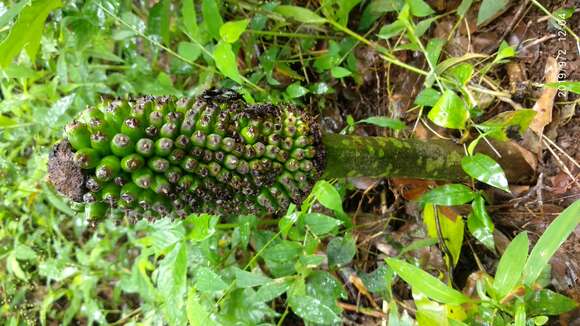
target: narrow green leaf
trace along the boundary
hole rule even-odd
[[[424,194],[419,200],[424,203],[428,203],[437,205],[448,206],[461,205],[467,203],[471,201],[475,198],[475,193],[468,187],[462,184],[450,184],[437,187]]]
[[[396,130],[400,130],[405,128],[406,124],[402,121],[397,119],[393,119],[381,116],[373,116],[375,117],[371,117],[361,120],[360,120],[356,123],[366,123],[374,125],[385,128],[390,128]]]
[[[470,176],[482,182],[510,193],[507,179],[503,170],[499,164],[489,156],[477,152],[475,155],[470,156],[466,156],[462,159],[461,164],[464,171]]]
[[[242,83],[241,75],[240,75],[237,64],[236,56],[232,49],[232,45],[226,42],[220,41],[216,46],[214,50],[213,56],[216,63],[217,68],[226,76],[240,84]]]
[[[184,26],[188,34],[192,37],[196,37],[198,30],[197,15],[194,3],[194,0],[183,0],[182,2],[181,13]]]
[[[30,0],[21,0],[15,4],[11,5],[9,9],[4,12],[0,17],[0,31],[5,26],[24,9],[25,6],[30,3]]]
[[[263,275],[257,272],[250,272],[246,271],[236,268],[235,270],[236,286],[239,288],[246,288],[253,287],[265,284],[272,280],[268,277]]]
[[[222,40],[229,43],[233,43],[237,41],[246,29],[250,21],[248,18],[243,20],[233,21],[229,21],[224,24],[220,27],[220,35]]]
[[[292,18],[299,22],[305,23],[316,24],[324,24],[326,21],[326,19],[318,15],[312,11],[306,8],[295,6],[285,5],[281,5],[276,7],[274,11],[286,17]]]
[[[407,0],[408,5],[409,3],[411,14],[416,17],[424,17],[432,14],[436,12],[424,1],[422,0]]]
[[[436,66],[439,60],[440,55],[444,45],[446,44],[446,40],[445,39],[435,38],[431,38],[428,43],[426,48],[427,56],[427,57],[434,67]]]
[[[489,249],[492,251],[495,251],[495,245],[493,236],[494,226],[492,221],[485,208],[485,199],[481,195],[477,195],[472,204],[472,211],[468,217],[467,221],[468,229],[472,235]]]
[[[32,2],[30,6],[24,7],[20,12],[18,19],[12,27],[8,35],[0,44],[0,67],[7,67],[20,52],[24,48],[29,58],[33,61],[40,45],[40,41],[44,26],[45,21],[48,16],[53,10],[62,6],[61,0],[47,0],[43,1],[37,0]]]
[[[216,0],[202,0],[202,13],[204,21],[207,27],[210,34],[214,39],[218,40],[220,37],[220,28],[223,24],[223,20],[220,14],[220,11]],[[236,68],[237,71],[237,65]]]
[[[522,232],[515,237],[508,246],[502,256],[497,267],[493,285],[500,299],[504,297],[520,283],[521,277],[528,254],[528,245],[529,247],[528,237],[526,232]]]
[[[580,82],[576,81],[561,81],[563,82],[546,83],[545,86],[550,88],[554,88],[559,90],[562,91],[568,91],[576,94],[580,94]]]
[[[150,10],[148,17],[148,33],[150,34],[159,36],[164,44],[168,45],[170,41],[169,22],[170,6],[171,4],[169,0],[161,0],[153,6]]]
[[[184,297],[186,292],[187,270],[187,255],[186,246],[179,241],[175,246],[160,263],[157,272],[157,287],[160,294],[167,299],[161,308],[163,312],[166,320],[170,325],[179,325],[184,323],[186,316],[183,309],[185,305]]]
[[[548,227],[544,232],[532,250],[524,269],[524,284],[530,286],[537,280],[541,273],[547,266],[551,258],[557,250],[573,231],[580,222],[580,200],[577,200],[560,214]]]
[[[473,0],[462,0],[462,1],[458,7],[456,12],[458,16],[463,17],[467,14],[468,10],[470,9],[473,2]]]
[[[444,73],[449,76],[456,81],[461,85],[466,85],[472,77],[474,69],[473,65],[468,63],[462,63],[458,65],[451,68]]]
[[[401,34],[405,29],[405,25],[402,21],[398,20],[390,24],[386,25],[382,27],[377,35],[380,38],[387,40],[393,37]]]
[[[427,117],[434,123],[442,127],[454,129],[465,129],[465,124],[469,118],[469,112],[466,107],[464,101],[454,92],[450,90],[446,90],[429,112]]]
[[[505,9],[509,2],[508,0],[483,0],[478,13],[477,22],[477,26],[487,22],[503,11]]]
[[[352,72],[345,68],[338,66],[331,68],[331,73],[332,77],[339,79],[342,78],[352,75]]]
[[[393,258],[387,258],[386,260],[388,265],[407,283],[412,287],[413,291],[417,291],[438,302],[449,304],[454,304],[458,305],[470,301],[470,299],[458,291],[446,285],[432,275],[421,269],[404,261]]]

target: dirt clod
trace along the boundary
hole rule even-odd
[[[54,146],[49,156],[48,168],[49,180],[58,192],[76,202],[81,202],[83,194],[87,192],[85,185],[85,179],[86,177],[79,165],[74,162],[74,155],[73,150],[70,144],[67,140],[63,140]]]

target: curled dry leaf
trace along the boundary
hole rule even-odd
[[[544,129],[552,120],[552,112],[554,104],[554,100],[557,93],[557,89],[550,88],[546,87],[532,109],[537,112],[537,113],[529,126],[529,130],[525,133],[524,141],[525,145],[531,150],[536,153],[539,153],[541,148],[541,141]],[[544,77],[544,83],[558,82],[559,66],[557,60],[551,57],[547,57]]]

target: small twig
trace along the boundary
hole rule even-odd
[[[568,159],[578,168],[580,168],[580,164],[572,157],[567,153],[559,146],[555,143],[548,137],[544,135],[543,134],[543,139],[555,148]]]
[[[543,140],[544,144],[556,160],[561,167],[565,173],[572,181],[578,187],[580,187],[580,183],[578,183],[578,181],[573,175],[569,169],[562,161],[559,157],[553,150],[550,145],[547,141]]]
[[[359,307],[355,305],[342,302],[338,301],[337,304],[340,307],[345,310],[359,313],[376,318],[381,318],[381,319],[385,318],[385,314],[383,312],[369,308],[363,307]]]

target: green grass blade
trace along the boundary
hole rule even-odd
[[[537,242],[528,259],[524,268],[524,284],[531,285],[535,282],[543,270],[548,264],[550,259],[557,250],[568,237],[580,222],[580,200],[577,200],[560,214],[548,227]]]
[[[386,259],[388,265],[395,270],[396,273],[415,290],[422,293],[431,299],[446,304],[454,304],[458,305],[466,302],[470,300],[469,298],[458,291],[446,285],[430,274],[417,267],[399,259],[391,258]]]
[[[519,282],[523,271],[527,256],[529,243],[527,234],[526,232],[522,232],[513,239],[502,256],[498,265],[493,286],[501,298],[508,294]]]

